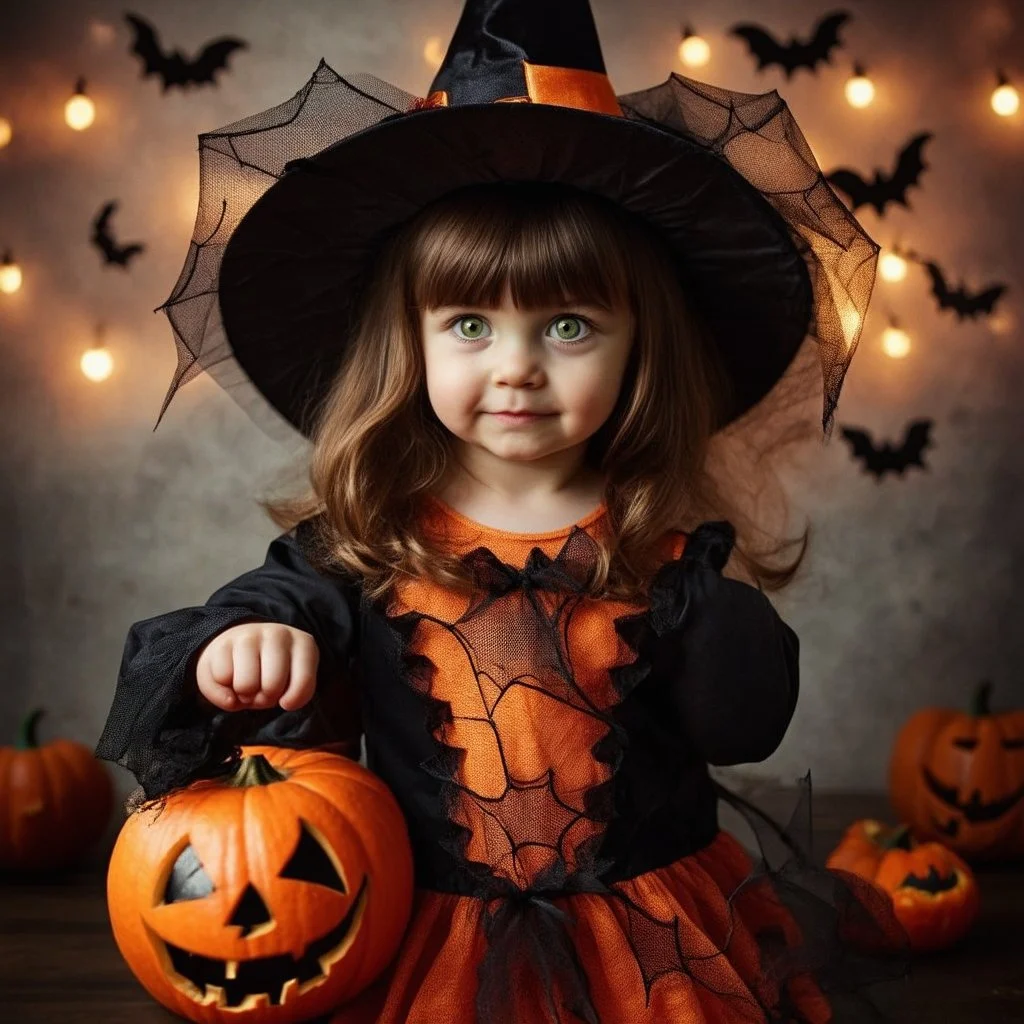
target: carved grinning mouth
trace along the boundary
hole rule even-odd
[[[919,876],[915,874],[910,874],[902,881],[901,886],[905,888],[912,888],[934,894],[955,889],[960,881],[956,872],[942,876],[934,866],[930,864],[927,876]]]
[[[1008,813],[1024,796],[1024,786],[1019,787],[1017,791],[999,800],[986,804],[981,801],[979,790],[975,789],[967,803],[959,801],[957,789],[943,784],[924,766],[923,772],[926,783],[932,794],[949,807],[960,812],[966,821],[973,823],[993,821]],[[946,832],[954,836],[956,831],[940,826]]]
[[[194,999],[205,1004],[243,1008],[283,1003],[290,987],[305,991],[321,982],[330,966],[346,952],[358,929],[365,904],[368,879],[365,875],[360,889],[348,912],[338,925],[309,945],[298,961],[288,953],[237,961],[227,961],[208,957],[185,950],[169,942],[164,943],[175,971],[195,987]]]

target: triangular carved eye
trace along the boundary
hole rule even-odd
[[[969,737],[959,737],[957,738],[953,738],[952,745],[960,749],[972,750],[976,748],[978,744],[977,738]]]
[[[173,866],[165,888],[164,903],[171,903],[204,898],[212,893],[215,887],[202,865],[193,847],[190,843],[179,854]]]
[[[281,872],[281,877],[311,882],[330,887],[341,893],[347,893],[347,889],[330,858],[304,821],[300,821],[300,837],[295,849]]]

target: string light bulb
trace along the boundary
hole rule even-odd
[[[96,331],[96,342],[82,354],[80,361],[80,367],[83,374],[88,380],[98,383],[105,381],[110,377],[113,369],[113,359],[111,354],[104,344],[104,329],[101,324]]]
[[[890,358],[899,359],[905,358],[909,354],[911,347],[911,339],[909,335],[899,324],[895,318],[890,318],[890,325],[883,331],[882,340],[882,349]]]
[[[1000,336],[1006,336],[1011,334],[1016,328],[1016,318],[1009,309],[1003,308],[996,311],[986,318],[987,326],[991,333]]]
[[[11,251],[7,250],[0,261],[0,292],[7,294],[12,294],[18,291],[22,284],[22,272],[20,267],[14,260]]]
[[[679,58],[682,63],[690,67],[702,67],[709,62],[711,54],[710,46],[706,40],[693,32],[690,26],[682,26],[682,39],[678,49]]]
[[[862,65],[855,63],[852,77],[848,79],[845,85],[845,95],[848,102],[852,107],[860,109],[867,107],[872,103],[875,97],[875,87]]]
[[[0,148],[6,147],[11,141],[13,133],[13,128],[11,123],[7,118],[0,117]]]
[[[92,124],[95,118],[95,106],[93,102],[85,93],[85,80],[80,78],[76,83],[74,95],[65,103],[65,120],[68,126],[77,131],[85,130]]]
[[[1020,103],[1019,93],[1004,73],[1000,70],[997,74],[997,87],[991,95],[991,107],[999,116],[1008,117],[1017,113]]]
[[[423,48],[423,57],[426,63],[436,71],[440,66],[444,58],[445,50],[441,37],[437,36],[431,36],[426,41]]]
[[[886,281],[896,283],[905,279],[908,271],[908,265],[906,259],[899,249],[895,248],[884,252],[879,262],[879,274]]]

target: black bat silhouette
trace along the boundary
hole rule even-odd
[[[922,457],[923,450],[932,444],[929,433],[934,421],[927,419],[912,421],[907,427],[903,443],[898,448],[887,442],[877,447],[867,432],[861,429],[846,427],[842,428],[842,437],[851,444],[852,457],[863,461],[866,471],[875,475],[879,481],[887,471],[902,476],[907,467],[916,466],[927,469]]]
[[[921,261],[929,274],[932,284],[932,293],[936,297],[940,309],[954,309],[959,320],[969,318],[973,319],[980,313],[991,314],[997,301],[1006,290],[1008,285],[1001,283],[993,284],[981,292],[969,293],[962,283],[955,290],[949,287],[943,272],[936,263],[929,261]]]
[[[730,34],[746,40],[752,55],[758,58],[758,72],[773,64],[778,64],[783,68],[788,79],[796,69],[804,67],[814,72],[819,62],[829,63],[832,49],[839,45],[838,30],[850,17],[848,12],[838,11],[826,16],[817,23],[810,41],[805,43],[793,36],[788,44],[781,44],[774,36],[758,25],[747,23],[736,25],[730,30]]]
[[[141,242],[125,246],[119,246],[114,240],[109,230],[109,221],[118,204],[115,200],[106,203],[92,225],[93,230],[90,241],[102,252],[106,265],[115,264],[127,269],[128,261],[144,251],[145,247]]]
[[[194,60],[188,60],[178,49],[166,54],[161,48],[154,28],[150,22],[128,12],[124,17],[136,32],[131,53],[143,58],[143,78],[155,74],[162,77],[164,93],[174,85],[186,90],[191,85],[215,84],[215,74],[227,67],[227,59],[235,50],[247,48],[247,44],[242,40],[225,37],[209,42]]]
[[[825,179],[849,197],[854,211],[864,204],[871,204],[881,216],[886,206],[888,202],[898,203],[909,209],[906,194],[908,188],[919,183],[920,174],[928,166],[924,163],[922,153],[924,144],[934,137],[931,133],[922,133],[911,140],[900,153],[894,173],[888,178],[876,169],[873,180],[867,182],[855,171],[841,167],[827,176]]]

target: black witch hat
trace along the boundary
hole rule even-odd
[[[303,89],[282,105],[200,137],[200,210],[187,262],[165,308],[175,331],[180,361],[159,417],[178,388],[205,368],[265,427],[268,421],[251,399],[268,405],[306,436],[338,367],[355,312],[361,275],[382,239],[433,200],[463,186],[502,181],[556,182],[603,196],[643,219],[668,241],[688,295],[695,296],[733,382],[736,401],[725,422],[731,422],[758,403],[784,374],[807,337],[817,341],[823,380],[823,427],[828,434],[843,379],[856,347],[874,282],[878,249],[825,180],[798,126],[778,92],[745,95],[672,74],[662,84],[617,97],[608,78],[588,0],[468,0],[427,97],[416,97],[370,74],[339,76],[323,60]]]

